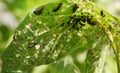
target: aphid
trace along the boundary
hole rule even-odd
[[[100,14],[102,17],[105,17],[105,15],[103,11],[101,11]]]
[[[82,13],[81,19],[83,23],[82,22],[81,26],[85,26],[84,22],[85,24],[86,22],[90,25],[94,25],[99,24],[97,22],[93,20],[93,15],[89,14],[91,13],[84,12],[86,13]]]
[[[28,45],[28,48],[30,48],[34,47],[37,43],[37,41],[35,41],[31,43]]]
[[[93,19],[88,17],[87,19],[87,23],[90,25],[96,25],[97,23],[97,22],[93,20]]]
[[[97,24],[99,24],[95,21],[89,21],[88,24],[93,25],[93,26]]]
[[[75,20],[76,15],[72,16],[70,16],[70,20],[66,23],[68,24],[72,24],[76,21]]]
[[[79,30],[80,26],[80,23],[81,17],[76,17],[76,15],[72,15],[74,16],[70,17],[70,20],[67,22],[68,26],[71,25],[73,26],[71,27],[75,30]]]
[[[36,15],[38,15],[42,14],[45,8],[44,5],[41,9],[37,10],[37,8],[33,13]]]
[[[80,7],[76,4],[74,4],[73,10],[72,8],[73,13],[77,11],[76,10]]]
[[[62,3],[59,3],[57,7],[54,9],[53,8],[53,12],[55,12],[59,10],[62,6]]]

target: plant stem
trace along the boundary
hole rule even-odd
[[[117,63],[118,73],[120,73],[120,58],[119,60],[120,54],[120,50],[118,49],[120,49],[118,45],[116,44],[118,43],[112,43],[113,49],[116,57]]]
[[[115,44],[114,38],[111,32],[103,26],[103,28],[105,32],[107,35],[107,36],[109,39],[113,48],[114,53],[116,57],[117,63],[118,73],[120,73],[120,65],[119,61],[120,63],[119,54],[119,48],[116,43]]]

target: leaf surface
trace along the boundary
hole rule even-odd
[[[87,68],[86,73],[92,73],[98,70],[99,68],[95,66],[101,64],[100,62],[96,63],[96,61],[99,61],[103,52],[105,45],[110,45],[114,43],[114,38],[113,36],[119,28],[116,28],[115,25],[119,27],[117,20],[111,15],[101,8],[95,4],[91,2],[87,1],[74,2],[70,1],[63,1],[61,0],[61,1],[50,3],[40,7],[36,8],[36,10],[28,14],[21,24],[20,24],[16,30],[14,35],[13,40],[3,53],[1,57],[2,57],[3,62],[2,69],[2,73],[31,73],[33,68],[40,65],[47,64],[55,63],[66,56],[69,55],[73,54],[75,51],[79,49],[84,50],[88,50],[88,53],[86,59],[86,66],[87,64],[86,70]],[[67,68],[70,69],[69,67],[73,67],[71,65]],[[113,45],[111,46],[115,46],[117,45]],[[111,41],[112,43],[109,42]]]

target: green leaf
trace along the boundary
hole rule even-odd
[[[68,55],[74,55],[77,50],[79,49],[83,50],[88,51],[86,59],[86,68],[84,69],[86,73],[102,73],[103,68],[102,68],[105,61],[104,54],[106,57],[106,52],[103,52],[106,45],[111,46],[112,46],[115,51],[117,50],[115,41],[114,40],[114,34],[116,34],[119,29],[119,26],[118,28],[114,25],[117,25],[118,27],[118,23],[116,19],[106,11],[95,4],[86,0],[87,1],[79,1],[81,2],[73,1],[65,1],[61,0],[61,1],[50,3],[40,7],[36,8],[36,10],[28,14],[21,24],[20,24],[16,30],[14,35],[13,40],[3,53],[1,57],[3,61],[2,68],[2,73],[31,73],[33,68],[40,65],[46,64],[50,64],[55,63],[62,59]],[[73,70],[75,66],[81,70],[83,70],[77,65],[75,65],[79,62],[75,61],[74,65],[66,65],[68,66],[64,68],[68,70],[68,73],[74,73],[74,72],[70,70]],[[63,65],[63,63],[58,63],[57,67],[61,69]],[[119,63],[118,53],[114,53],[117,57],[117,62]],[[54,69],[53,73],[56,73],[56,69],[52,68],[50,69]],[[64,70],[60,73],[65,73],[66,71]],[[104,60],[101,62],[102,58]],[[119,65],[118,63],[118,67],[119,69]],[[109,48],[108,46],[107,49]],[[98,72],[95,71],[100,71]]]
[[[52,73],[80,73],[80,72],[76,65],[73,63],[72,62],[69,56],[67,57],[65,58],[67,59],[65,59],[53,64],[50,64],[48,68],[49,68],[49,72]],[[71,62],[70,63],[70,61],[71,61]]]

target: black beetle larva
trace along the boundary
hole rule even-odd
[[[42,14],[45,8],[44,5],[41,9],[37,10],[36,9],[33,13],[36,15],[38,15]]]
[[[103,11],[100,11],[100,15],[103,17],[105,17],[105,15]]]
[[[73,13],[77,11],[76,10],[80,7],[76,4],[74,4],[73,10],[72,8]]]
[[[54,9],[53,8],[53,12],[55,12],[59,10],[62,6],[62,3],[59,3],[57,7]]]

